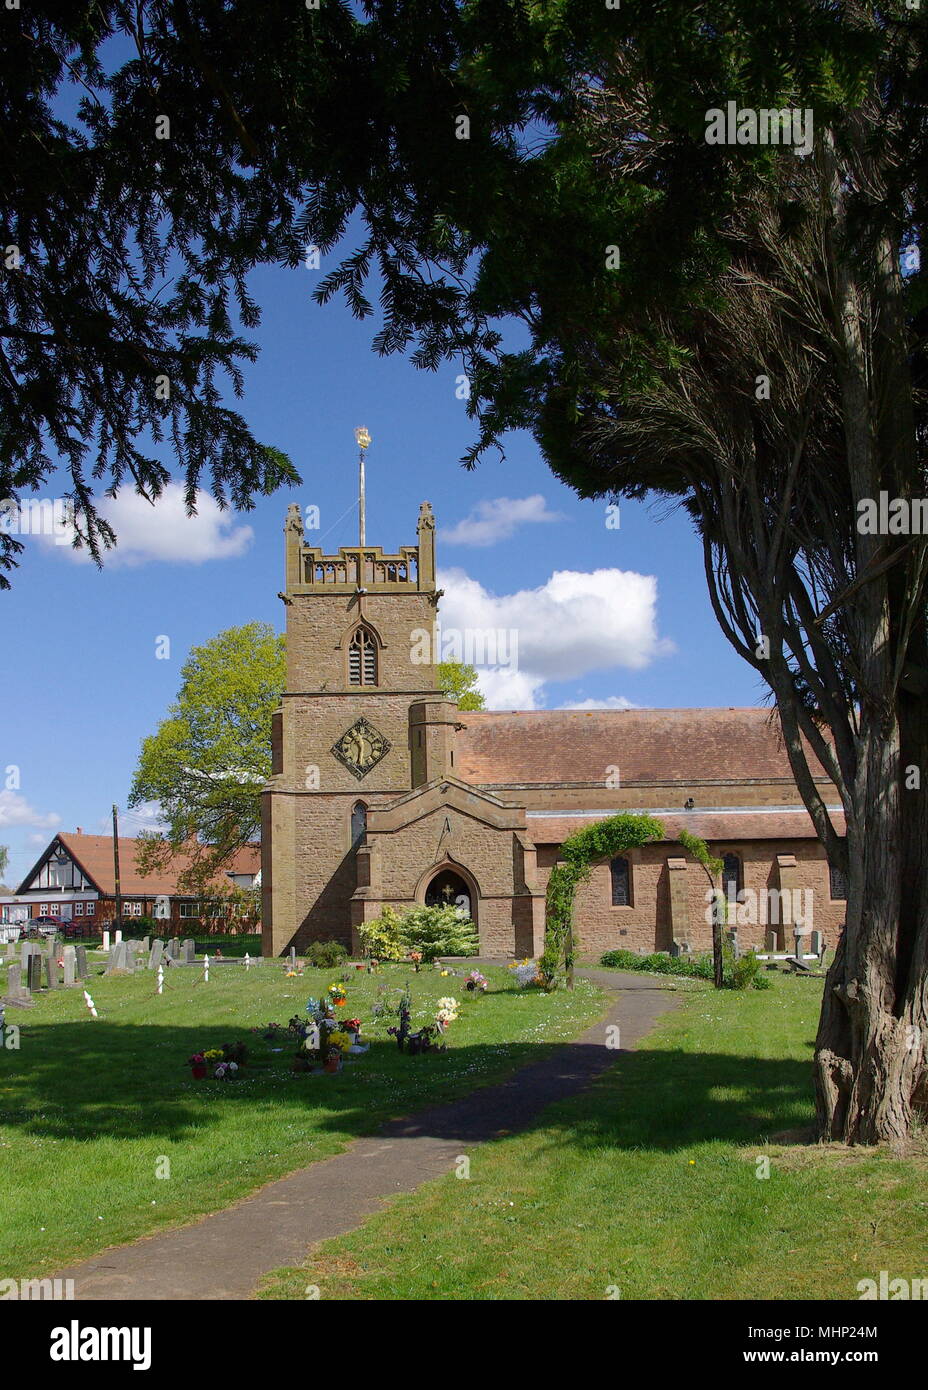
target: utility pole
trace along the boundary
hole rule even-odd
[[[115,883],[115,897],[116,909],[115,928],[122,930],[121,910],[121,897],[119,855],[118,832],[118,810],[117,805],[113,803],[112,810],[113,832],[113,848]]]
[[[365,452],[371,442],[371,437],[366,427],[357,427],[354,432],[359,449],[359,545],[364,548],[366,541],[365,513],[366,509],[365,490]]]

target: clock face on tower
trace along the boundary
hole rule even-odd
[[[362,716],[358,718],[332,746],[331,752],[356,778],[361,779],[390,751],[391,743]]]

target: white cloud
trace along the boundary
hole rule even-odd
[[[511,537],[520,525],[548,523],[563,519],[561,514],[549,511],[544,496],[538,494],[519,499],[499,498],[480,501],[466,518],[450,529],[440,531],[439,538],[443,544],[486,547]]]
[[[20,825],[53,828],[61,823],[61,817],[54,813],[42,814],[27,802],[25,798],[17,792],[5,789],[0,791],[0,829]],[[43,844],[46,837],[42,837]]]
[[[197,514],[191,518],[186,515],[183,487],[176,483],[169,483],[159,499],[153,505],[129,487],[123,489],[115,499],[105,498],[99,502],[99,512],[117,533],[117,547],[104,555],[106,564],[140,565],[152,561],[199,564],[208,561],[240,557],[248,550],[254,537],[252,526],[236,524],[236,513],[223,511],[209,494],[200,491],[196,498]],[[75,560],[87,562],[90,556],[86,546],[76,550],[69,545],[73,532],[59,527],[59,535],[41,538]]]
[[[638,671],[674,649],[672,643],[657,636],[657,583],[654,577],[612,568],[589,572],[557,571],[540,587],[507,595],[493,595],[459,568],[441,573],[439,584],[445,591],[440,610],[441,655],[496,669],[481,672],[481,687],[491,708],[542,708],[545,684],[580,679],[591,672],[622,667]],[[599,702],[578,706],[622,708],[621,697],[613,697],[604,705]],[[487,657],[496,647],[497,661]]]

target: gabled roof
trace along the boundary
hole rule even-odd
[[[112,836],[62,832],[53,839],[27,874],[16,893],[22,894],[55,845],[60,843],[86,877],[102,895],[111,896],[115,895],[115,875]],[[119,837],[120,887],[122,896],[155,896],[161,894],[174,895],[178,893],[177,878],[190,864],[189,856],[177,856],[169,869],[142,876],[135,861],[140,842],[130,837]],[[248,846],[238,851],[228,867],[230,872],[241,874],[256,874],[260,867],[260,846]],[[214,877],[215,887],[229,887],[229,881],[224,871]]]
[[[727,708],[665,709],[651,708],[635,710],[463,712],[456,744],[456,771],[460,777],[481,785],[499,787],[564,784],[603,784],[609,767],[618,767],[621,784],[676,782],[682,786],[701,783],[784,780],[795,787],[776,712],[766,708]],[[824,778],[824,772],[809,752],[813,775]]]

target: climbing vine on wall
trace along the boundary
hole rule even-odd
[[[575,894],[579,885],[588,878],[594,865],[601,860],[618,856],[645,843],[663,838],[664,830],[661,822],[647,815],[619,814],[595,823],[567,838],[561,845],[559,862],[552,868],[547,885],[546,906],[545,948],[539,963],[541,973],[550,985],[562,968],[567,971],[568,983],[572,984],[576,942],[573,920]]]

